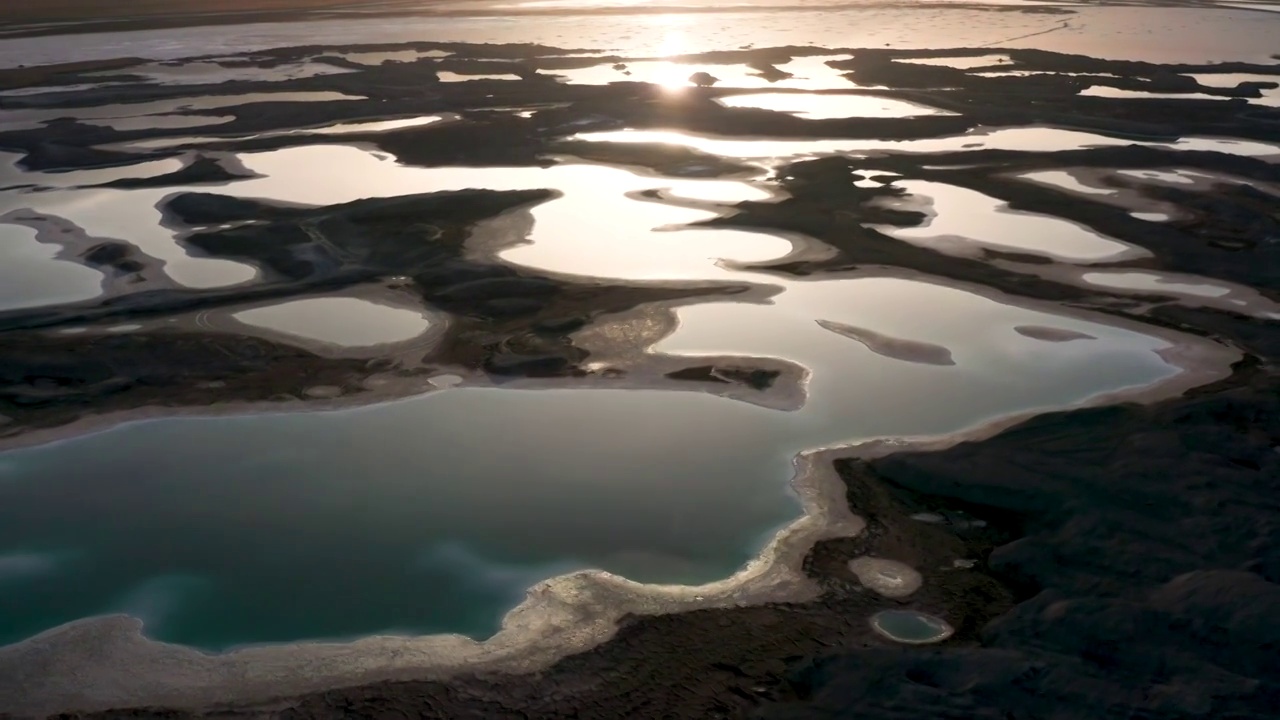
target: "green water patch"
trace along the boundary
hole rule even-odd
[[[871,619],[871,625],[880,634],[894,641],[909,644],[928,644],[942,641],[951,636],[955,631],[945,620],[925,613],[908,610],[886,610],[875,614]]]
[[[52,547],[69,553],[66,560],[44,568],[19,559],[5,588],[0,643],[14,641],[76,618],[123,611],[142,618],[152,637],[210,648],[309,638],[339,638],[379,632],[458,632],[486,638],[534,582],[573,569],[596,566],[642,581],[701,583],[727,576],[759,550],[773,530],[798,512],[786,485],[796,434],[784,431],[786,414],[699,394],[590,391],[552,392],[466,389],[449,391],[390,405],[339,412],[135,423],[79,439],[7,454],[7,479],[0,487],[0,555],[12,547]]]

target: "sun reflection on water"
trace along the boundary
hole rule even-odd
[[[689,46],[688,37],[685,31],[681,30],[673,30],[666,33],[657,48],[656,55],[662,57],[669,57],[683,54],[688,52]]]
[[[688,66],[677,63],[673,63],[667,67],[662,68],[651,81],[669,92],[680,92],[694,84],[689,80],[693,72]],[[665,33],[655,52],[656,57],[670,58],[683,55],[690,52],[690,44],[688,35],[684,29],[671,29]],[[663,15],[655,19],[657,24],[676,27],[688,25],[688,18],[676,15]]]

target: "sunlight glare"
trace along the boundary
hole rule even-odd
[[[663,38],[656,51],[656,54],[661,57],[667,57],[685,54],[689,47],[687,34],[682,30],[673,30],[666,33]]]

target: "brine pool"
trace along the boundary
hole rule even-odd
[[[524,242],[498,251],[505,262],[562,274],[641,280],[732,280],[781,289],[768,301],[706,301],[678,308],[678,327],[647,350],[670,355],[776,357],[808,368],[804,405],[791,412],[664,385],[644,390],[451,387],[384,405],[312,412],[147,420],[0,455],[0,645],[79,618],[120,612],[139,617],[152,638],[215,649],[249,644],[392,633],[452,632],[487,638],[535,582],[574,569],[599,568],[645,583],[701,584],[731,576],[801,511],[789,487],[794,457],[803,450],[881,438],[943,435],[1006,416],[1079,404],[1097,395],[1151,385],[1177,374],[1173,340],[967,288],[871,268],[856,274],[797,280],[742,269],[792,252],[793,241],[762,233],[688,226],[746,200],[768,201],[773,193],[759,182],[657,177],[614,167],[569,162],[548,168],[412,168],[364,148],[326,144],[236,156],[255,176],[215,189],[218,193],[310,204],[475,187],[496,189],[553,188],[563,194],[532,209],[533,229]],[[156,206],[181,188],[122,190],[83,187],[65,173],[49,184],[31,172],[32,187],[0,195],[0,238],[30,266],[80,268],[0,296],[8,309],[94,294],[82,267],[34,249],[33,217],[68,223],[92,237],[122,237],[160,259],[174,284],[209,287],[252,281],[254,267],[189,255]],[[995,202],[947,202],[946,189],[916,183],[911,193],[935,196],[928,231],[1008,246],[1001,224],[1014,220],[1027,238],[1048,227],[1046,256],[1090,262],[1126,246],[1049,217],[1003,213]],[[323,308],[280,302],[280,310],[240,308],[239,320],[341,344],[351,333],[324,333],[325,318],[367,325],[360,342],[408,338],[428,325],[425,314],[348,300]],[[833,151],[817,142],[805,147],[729,147],[753,157]],[[986,137],[996,145],[1023,140],[997,132]],[[683,138],[709,152],[725,149],[711,141]],[[637,194],[658,188],[670,202]],[[622,133],[596,141],[637,139]],[[173,171],[165,164],[138,173]]]

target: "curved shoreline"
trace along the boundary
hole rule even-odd
[[[1042,409],[1002,417],[952,435],[920,438],[891,438],[803,452],[796,458],[793,482],[805,513],[777,534],[757,559],[728,579],[700,587],[640,585],[611,574],[586,571],[544,581],[531,588],[527,600],[508,614],[498,635],[483,644],[449,635],[412,638],[369,637],[348,644],[306,643],[251,648],[215,655],[145,639],[140,622],[115,615],[75,621],[0,650],[0,698],[16,687],[32,695],[22,712],[39,713],[69,709],[60,698],[77,698],[78,710],[102,710],[140,704],[160,704],[188,708],[228,703],[252,703],[339,686],[399,679],[448,678],[471,672],[517,673],[543,668],[575,652],[595,647],[614,636],[626,613],[649,615],[813,599],[821,588],[801,567],[816,542],[863,535],[867,522],[853,512],[833,460],[846,458],[873,459],[908,452],[935,451],[986,438],[1042,413],[1128,402],[1156,402],[1227,377],[1222,366],[1242,353],[1205,339],[1108,313],[1104,323],[1132,327],[1173,340],[1161,357],[1181,370],[1156,383],[1092,396],[1071,407]],[[674,383],[653,369],[624,381],[605,377],[552,379],[520,378],[501,383],[509,387],[573,386],[690,388],[701,391],[734,390],[709,384]],[[805,371],[795,371],[768,400],[784,406],[804,400]],[[1052,307],[1057,314],[1094,315],[1083,307],[1017,298],[1018,305]],[[329,409],[367,403],[365,399],[299,401],[300,409]],[[133,413],[157,413],[157,408],[145,407],[112,416],[84,419],[88,424],[117,422]],[[164,408],[158,415],[209,415],[209,409]],[[976,281],[970,292],[1013,299]],[[678,302],[640,305],[631,312],[679,307]],[[262,407],[260,402],[225,409],[229,414]],[[92,652],[67,665],[60,664],[81,649]],[[1097,295],[1111,297],[1122,293],[1114,288],[1098,288]],[[968,284],[931,277],[931,282],[963,287]],[[718,356],[707,360],[742,362],[741,356]],[[54,434],[82,427],[79,422],[54,429]],[[419,383],[425,393],[434,386],[425,374]],[[886,274],[931,276],[896,269]],[[483,382],[483,373],[469,373],[472,382]],[[440,373],[457,373],[458,368],[442,367]],[[374,665],[367,662],[372,655],[382,655]]]
[[[150,640],[143,635],[141,622],[124,616],[105,616],[72,622],[0,649],[0,677],[10,679],[0,687],[0,697],[22,687],[26,698],[12,710],[30,716],[69,710],[96,711],[131,706],[199,707],[224,703],[247,704],[334,687],[405,678],[444,679],[462,672],[528,673],[609,640],[622,617],[815,599],[818,589],[801,570],[801,561],[818,541],[859,536],[866,523],[849,508],[833,460],[852,458],[870,460],[897,453],[936,450],[987,438],[1039,414],[1126,402],[1156,402],[1230,375],[1230,369],[1205,365],[1205,357],[1184,347],[1171,358],[1182,364],[1175,375],[1147,386],[1092,396],[1072,406],[1012,414],[945,437],[891,438],[805,451],[796,458],[792,484],[804,513],[778,533],[755,559],[728,579],[700,586],[643,585],[603,571],[583,571],[546,580],[527,590],[526,599],[503,618],[501,631],[482,643],[455,634],[407,638],[371,636],[346,644],[301,643],[256,647],[216,654]],[[1193,337],[1187,345],[1216,346],[1225,354],[1232,351]]]

